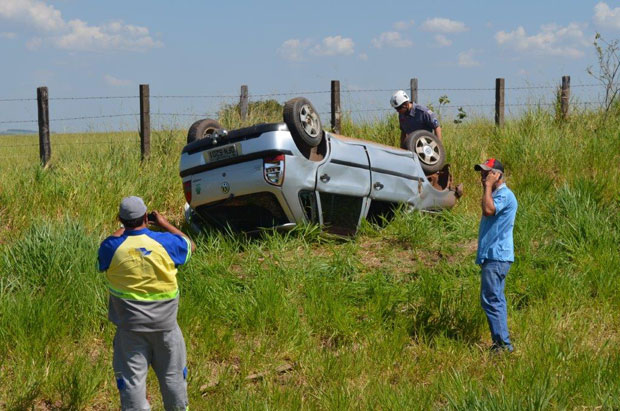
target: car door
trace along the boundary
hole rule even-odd
[[[414,204],[419,196],[422,182],[425,180],[424,173],[415,160],[412,153],[408,151],[379,146],[368,144],[366,148],[369,158],[371,174],[371,185],[370,198],[374,201],[397,202],[405,202]]]
[[[318,167],[316,189],[319,194],[322,220],[323,224],[331,231],[340,234],[353,234],[357,229],[361,216],[365,214],[365,200],[370,192],[370,165],[364,144],[348,143],[331,136],[329,141],[330,151],[327,161]]]

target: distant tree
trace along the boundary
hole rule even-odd
[[[604,108],[606,115],[618,97],[620,90],[620,40],[616,39],[609,42],[603,39],[600,33],[596,33],[593,44],[596,50],[598,66],[595,72],[592,66],[587,67],[587,72],[601,83],[605,89]]]
[[[438,98],[438,104],[436,109],[435,106],[432,102],[427,103],[426,105],[428,109],[437,113],[437,116],[441,122],[442,119],[441,116],[441,110],[442,106],[445,106],[450,103],[450,99],[447,95],[443,95]]]
[[[450,103],[450,100],[448,96],[446,95],[441,95],[438,100],[439,104],[437,112],[438,117],[441,118],[441,110],[442,106],[444,106]]]
[[[454,123],[457,124],[461,124],[467,116],[467,114],[463,108],[464,107],[458,107],[458,109],[456,117],[454,120]]]

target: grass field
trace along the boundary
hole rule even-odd
[[[346,242],[322,236],[316,227],[302,227],[288,234],[268,234],[258,241],[212,233],[193,237],[199,247],[190,263],[179,271],[181,294],[179,320],[188,348],[190,401],[192,409],[616,409],[620,408],[620,121],[617,114],[604,121],[598,113],[576,111],[567,122],[557,122],[553,113],[534,107],[499,130],[487,119],[469,119],[464,125],[444,124],[444,139],[455,180],[465,184],[465,195],[455,209],[438,214],[400,213],[383,229],[365,223],[358,236]],[[119,225],[115,219],[121,197],[136,194],[182,227],[183,193],[177,167],[186,132],[173,130],[152,133],[152,158],[141,164],[137,133],[52,135],[52,166],[44,170],[39,166],[36,136],[0,137],[0,409],[118,409],[118,397],[111,365],[113,326],[107,320],[107,290],[95,266],[97,245]],[[512,355],[492,355],[485,317],[479,306],[479,268],[474,264],[481,187],[472,165],[491,156],[501,159],[507,168],[508,183],[520,201],[515,230],[516,261],[507,279],[509,325],[516,350]],[[394,145],[399,135],[394,117],[369,124],[345,123],[343,134]],[[154,409],[161,409],[157,382],[151,372],[148,391]],[[228,128],[238,125],[234,116],[222,120]]]

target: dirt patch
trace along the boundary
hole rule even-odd
[[[407,275],[417,271],[420,267],[431,268],[441,264],[459,264],[473,254],[477,247],[477,239],[468,240],[454,245],[447,251],[440,249],[412,249],[405,243],[398,242],[391,238],[379,237],[360,237],[355,239],[355,252],[361,264],[362,274],[380,271],[390,272],[396,275]],[[330,260],[350,243],[330,245],[315,244],[308,247],[298,247],[292,250],[278,251],[265,251],[257,256],[246,253],[241,253],[236,263],[229,268],[232,273],[241,279],[247,278],[247,265],[243,262],[250,258],[255,258],[261,270],[268,270],[274,267],[288,267],[303,264],[304,259],[309,258],[313,260]]]

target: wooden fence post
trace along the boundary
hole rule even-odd
[[[40,158],[43,167],[46,167],[51,158],[51,150],[49,126],[49,117],[48,94],[48,87],[39,87],[37,90],[38,118],[39,136]]]
[[[340,84],[339,80],[331,80],[331,124],[333,132],[337,134],[341,133],[341,114],[340,91]]]
[[[570,93],[570,76],[562,76],[561,97],[561,108],[562,118],[565,119],[567,118],[569,109]]]
[[[148,84],[139,84],[140,98],[140,127],[141,149],[141,159],[144,160],[150,156],[150,133],[151,129],[150,122],[150,93]]]
[[[245,121],[247,117],[248,111],[248,86],[246,85],[242,85],[241,87],[240,96],[240,100],[239,104],[240,114],[241,121]]]
[[[505,99],[505,78],[496,78],[495,108],[495,124],[499,127],[503,127],[504,123]]]
[[[418,79],[416,78],[411,78],[410,81],[411,102],[416,103],[418,102]]]

